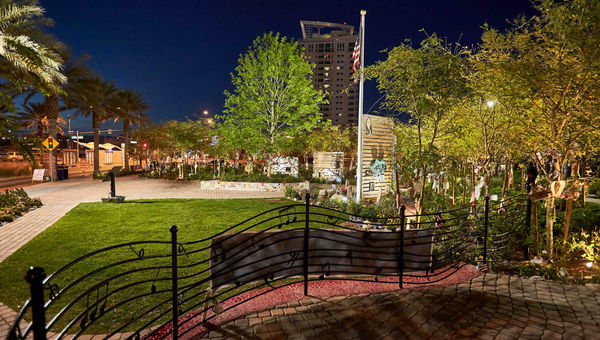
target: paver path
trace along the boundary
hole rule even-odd
[[[25,188],[26,192],[32,197],[37,197],[41,199],[44,205],[40,208],[26,214],[15,221],[0,227],[0,262],[5,259],[38,234],[53,224],[70,210],[80,203],[85,202],[99,202],[101,197],[108,196],[110,191],[110,183],[88,178],[78,178],[65,181],[50,183],[45,183]],[[128,199],[177,198],[257,198],[280,197],[284,194],[280,192],[228,191],[200,190],[200,182],[168,181],[127,176],[116,179],[116,195],[124,195]]]
[[[44,205],[42,207],[28,213],[13,222],[0,226],[0,263],[37,235],[56,222],[69,211],[80,203],[85,202],[99,202],[101,197],[108,196],[110,191],[110,183],[82,177],[53,183],[45,183],[25,188],[26,192],[32,197],[37,197],[41,199]],[[199,182],[170,181],[142,178],[134,176],[116,178],[116,193],[130,199],[175,198],[259,198],[280,197],[284,194],[280,192],[225,191],[201,190]],[[4,339],[8,331],[8,326],[16,316],[15,312],[0,302],[0,339]]]
[[[291,302],[274,309],[253,313],[219,326],[214,326],[207,336],[211,339],[295,339],[310,338],[333,339],[444,339],[453,338],[506,339],[600,339],[600,293],[583,286],[572,286],[550,281],[540,281],[494,274],[485,274],[465,283],[442,288],[423,290],[403,290],[392,292],[323,299],[309,298]]]

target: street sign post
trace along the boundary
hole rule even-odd
[[[54,138],[50,136],[49,137],[45,139],[42,143],[42,145],[50,151],[50,152],[59,146],[59,141]],[[50,154],[49,155],[49,159],[48,157],[50,168],[50,177],[52,182],[54,181],[53,170],[53,165],[51,160],[52,158]]]
[[[56,148],[58,147],[59,143],[56,139],[52,137],[49,137],[43,141],[42,144],[45,147],[49,150],[51,151]]]

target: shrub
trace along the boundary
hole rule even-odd
[[[31,199],[23,189],[6,190],[4,193],[0,193],[0,222],[10,222],[14,220],[15,216],[23,215],[33,207],[38,207],[42,205],[41,201],[38,199]]]
[[[552,280],[558,280],[559,278],[558,271],[553,266],[549,265],[537,265],[532,263],[528,261],[520,262],[517,268],[520,276],[530,277],[533,276],[540,276]]]
[[[600,231],[593,231],[590,233],[582,232],[577,236],[573,236],[568,244],[571,252],[576,252],[580,254],[583,259],[595,262],[600,262]]]
[[[300,193],[298,191],[291,187],[286,187],[285,190],[285,197],[292,199],[301,199]]]
[[[378,215],[378,213],[376,207],[373,205],[367,205],[363,207],[362,208],[360,215],[362,217],[369,220],[376,219]]]
[[[389,198],[385,198],[380,200],[377,205],[377,213],[378,217],[391,217],[398,216],[398,212],[396,206],[396,202],[394,198],[390,197]]]
[[[595,195],[596,197],[600,197],[600,178],[594,178],[589,185],[588,190],[589,193]]]
[[[347,213],[352,215],[359,216],[361,215],[362,207],[363,206],[359,204],[354,201],[349,201],[346,207],[346,211]]]

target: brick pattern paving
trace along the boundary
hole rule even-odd
[[[30,212],[10,223],[0,226],[0,263],[40,233],[57,221],[69,211],[80,203],[85,202],[99,202],[103,196],[108,196],[110,191],[110,183],[93,180],[89,178],[76,178],[53,183],[45,183],[24,188],[31,197],[39,197],[45,205]],[[116,193],[130,199],[179,198],[262,198],[282,197],[284,193],[278,192],[217,191],[207,190],[201,190],[199,182],[168,181],[143,178],[136,176],[129,176],[116,178]],[[9,331],[9,326],[16,317],[16,312],[0,302],[0,339],[4,339]]]
[[[549,281],[533,281],[529,279],[492,274],[485,274],[463,284],[427,290],[404,290],[393,292],[321,299],[313,297],[291,302],[273,309],[250,314],[219,326],[212,326],[208,339],[236,338],[263,339],[299,339],[310,338],[333,339],[446,339],[453,338],[506,339],[600,339],[600,294],[582,286],[571,286]]]

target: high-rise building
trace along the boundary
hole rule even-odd
[[[316,88],[327,93],[328,104],[319,105],[324,120],[330,119],[334,125],[356,125],[358,121],[358,91],[352,77],[352,69],[353,61],[352,56],[357,37],[354,33],[354,27],[350,25],[316,21],[307,21],[301,20],[302,38],[299,43],[304,49],[307,60],[315,64],[312,81]]]

